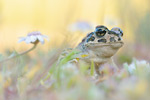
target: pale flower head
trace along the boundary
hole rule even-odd
[[[128,70],[130,74],[132,74],[137,70],[142,70],[139,68],[141,68],[145,71],[146,71],[150,72],[150,65],[147,61],[143,60],[139,61],[140,60],[136,60],[134,61],[129,65],[127,66],[127,70]]]
[[[91,24],[92,23],[90,23],[86,21],[78,21],[72,24],[68,27],[70,29],[68,30],[74,32],[78,31],[82,32],[86,32],[93,29],[93,28]]]
[[[44,44],[45,40],[44,42],[44,39],[49,40],[47,36],[40,34],[42,33],[38,31],[35,31],[28,33],[29,34],[25,37],[20,37],[19,42],[18,40],[19,43],[23,41],[25,41],[27,44],[32,43],[32,44],[36,44],[40,42],[42,43],[40,44]]]

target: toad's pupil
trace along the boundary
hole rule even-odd
[[[86,40],[88,41],[86,42],[93,41],[95,40],[95,37],[92,36]]]
[[[103,37],[106,33],[106,31],[101,29],[97,29],[95,33],[96,33],[96,36],[101,37]]]

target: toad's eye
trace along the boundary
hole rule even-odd
[[[92,36],[86,40],[88,41],[86,42],[93,41],[95,40],[95,38],[96,37]]]
[[[106,31],[101,29],[96,29],[95,33],[97,37],[103,37],[106,33]]]

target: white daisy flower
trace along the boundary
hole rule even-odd
[[[150,65],[147,61],[143,60],[139,61],[137,60],[136,59],[134,63],[133,61],[130,65],[127,65],[127,70],[130,71],[128,72],[132,74],[137,70],[141,68],[146,71],[149,71],[150,73]]]
[[[36,43],[41,42],[41,44],[44,44],[44,39],[49,40],[47,36],[40,34],[42,33],[38,31],[34,31],[34,32],[27,33],[29,34],[25,37],[20,37],[19,42],[18,40],[19,43],[23,41],[25,41],[28,45],[30,43],[34,44],[38,44]]]
[[[129,73],[133,73],[136,69],[135,63],[133,61],[128,67],[128,69]]]

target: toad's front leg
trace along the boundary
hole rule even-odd
[[[103,73],[100,69],[100,68],[102,65],[103,64],[95,63],[95,72],[98,77],[103,77]]]

